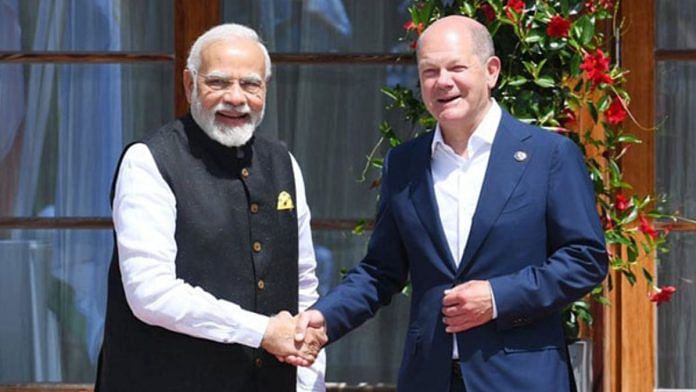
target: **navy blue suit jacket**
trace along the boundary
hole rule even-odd
[[[336,340],[371,317],[411,280],[412,292],[409,325],[398,383],[398,391],[448,391],[451,369],[452,335],[445,332],[441,310],[444,290],[468,280],[490,280],[499,314],[495,320],[457,335],[462,374],[467,391],[561,391],[570,389],[565,343],[560,314],[562,307],[582,296],[602,281],[608,269],[603,233],[596,210],[593,190],[586,166],[576,145],[569,139],[545,130],[522,123],[503,111],[502,119],[493,143],[489,162],[467,244],[458,269],[452,259],[440,221],[440,215],[453,212],[439,211],[434,194],[430,165],[432,132],[394,148],[385,161],[378,214],[366,257],[349,273],[341,284],[314,305],[325,317],[330,341]],[[526,159],[516,159],[515,152],[526,152]]]

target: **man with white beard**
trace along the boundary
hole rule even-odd
[[[318,297],[315,259],[309,225],[310,219],[301,172],[298,165],[281,142],[253,135],[263,118],[266,92],[272,69],[269,54],[254,31],[238,24],[219,25],[199,37],[192,47],[184,77],[184,86],[192,113],[162,127],[125,149],[113,186],[112,202],[116,244],[110,270],[105,333],[97,374],[96,391],[324,391],[324,354],[318,350],[327,340],[323,332],[316,329],[302,345],[294,343],[294,314],[309,307]],[[282,362],[287,356],[305,367],[296,368]]]

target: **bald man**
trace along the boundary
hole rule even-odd
[[[377,220],[365,258],[346,276],[345,280],[298,319],[296,340],[303,339],[306,326],[326,329],[330,344],[368,319],[411,279],[412,289],[409,325],[398,381],[398,391],[566,391],[574,389],[561,321],[561,309],[581,297],[603,280],[607,271],[607,255],[589,176],[580,151],[570,139],[518,121],[500,107],[491,96],[502,64],[495,55],[492,40],[486,28],[474,20],[457,15],[439,19],[425,30],[418,42],[417,56],[422,98],[429,112],[438,120],[434,131],[392,149],[385,160]]]

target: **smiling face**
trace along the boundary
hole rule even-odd
[[[444,132],[464,132],[469,136],[483,118],[491,104],[490,91],[495,86],[500,68],[500,61],[497,57],[484,55],[475,52],[479,46],[475,45],[471,30],[478,27],[471,20],[461,17],[455,18],[444,18],[430,26],[423,34],[418,42],[418,66],[422,97],[428,111],[436,118]]]
[[[198,125],[213,139],[227,146],[241,146],[247,142],[263,118],[266,92],[265,73],[265,58],[259,43],[248,39],[239,38],[234,40],[213,41],[201,50],[201,64],[198,71],[184,70],[184,82],[188,101],[191,105],[191,112]]]

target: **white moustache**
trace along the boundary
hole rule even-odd
[[[215,112],[222,112],[226,114],[237,115],[242,115],[251,113],[251,110],[248,104],[238,105],[240,106],[235,106],[223,103],[218,103],[213,110]]]

